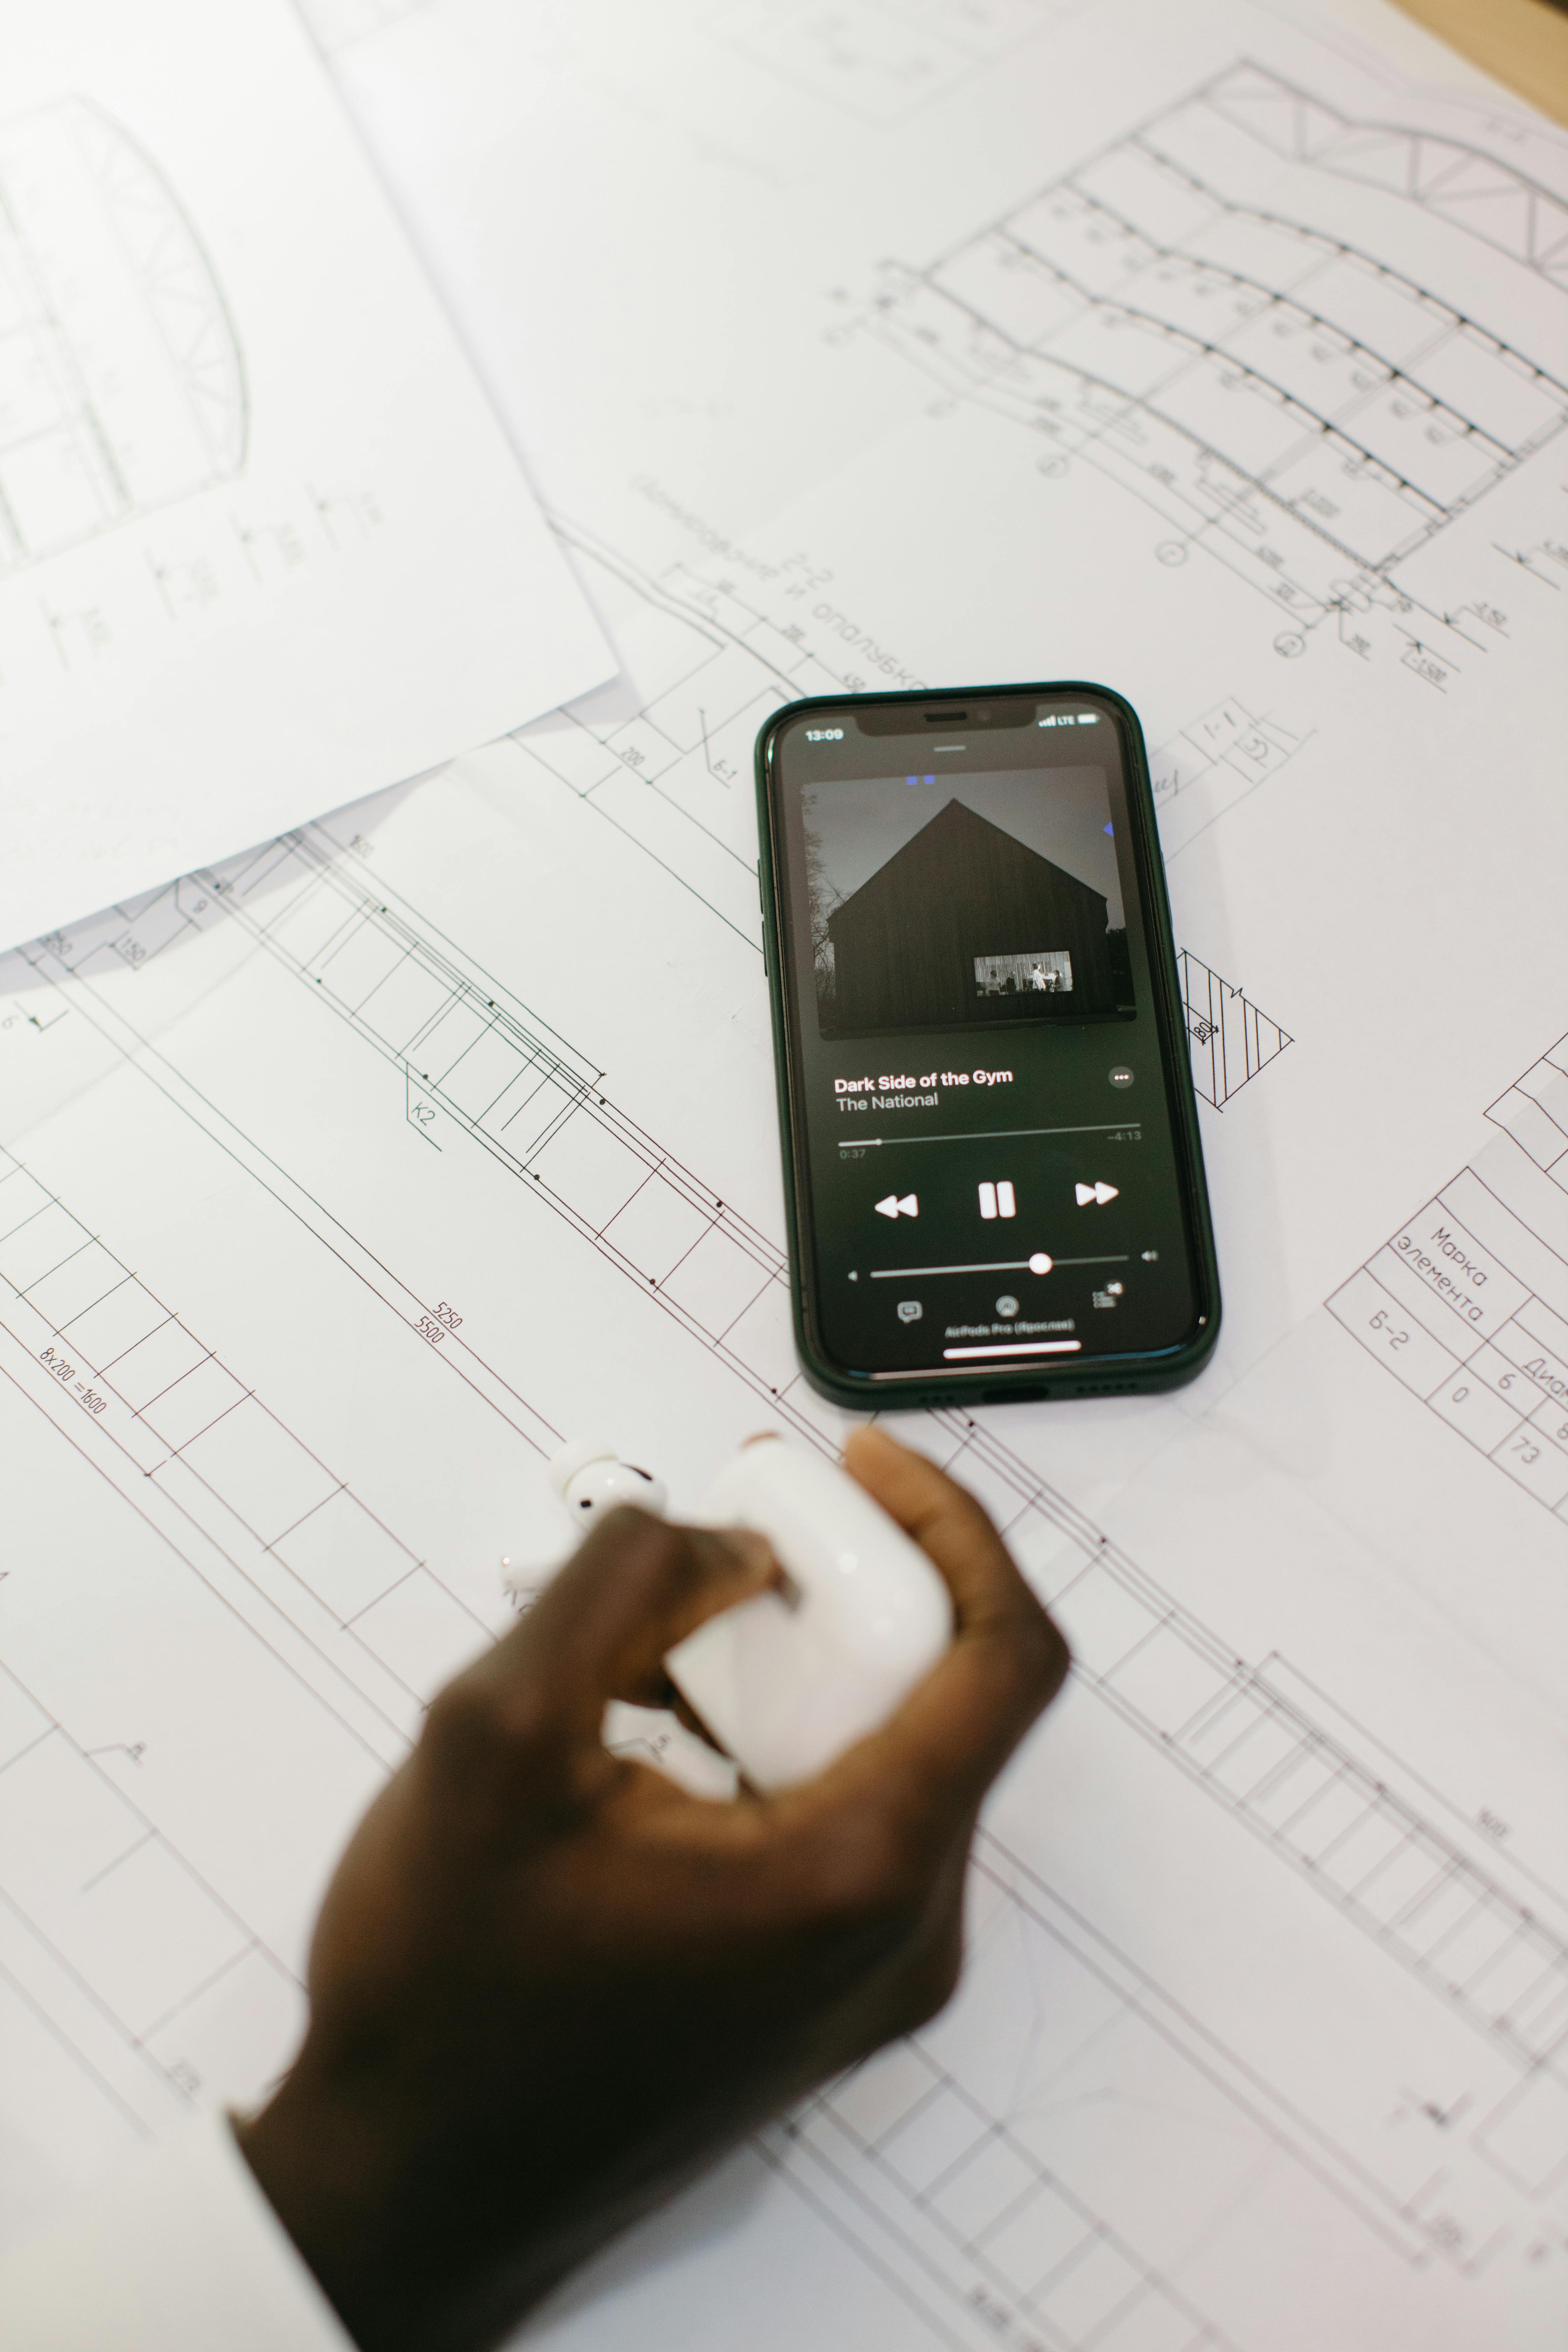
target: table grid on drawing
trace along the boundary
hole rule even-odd
[[[1565,1037],[1503,1094],[1487,1113],[1499,1136],[1326,1302],[1340,1323],[1437,1415],[1548,1508],[1568,1520],[1568,1041]]]
[[[1070,2345],[1122,2352],[1235,2352],[1229,2339],[997,2117],[913,2039],[869,2063],[813,2102],[788,2126],[774,2161],[897,2229],[917,2216],[937,2274],[960,2283],[960,2300],[982,2331],[1027,2352]]]

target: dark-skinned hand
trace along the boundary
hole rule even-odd
[[[1063,1681],[1068,1652],[976,1501],[928,1461],[871,1427],[850,1438],[845,1465],[929,1555],[952,1591],[953,1646],[893,1717],[812,1782],[773,1795],[706,1802],[601,1744],[608,1699],[668,1704],[662,1656],[702,1619],[766,1587],[776,1570],[761,1539],[669,1526],[630,1508],[607,1517],[518,1626],[436,1697],[416,1749],[374,1801],[347,1849],[321,1906],[310,1964],[310,2024],[299,2058],[267,2107],[238,2132],[255,2175],[363,2352],[475,2352],[496,2344],[570,2267],[753,2128],[834,2073],[930,2018],[949,1998],[960,1971],[964,1868],[978,1808],[992,1780]]]

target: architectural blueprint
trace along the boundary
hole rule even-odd
[[[1554,1513],[1568,1502],[1568,1223],[1561,1201],[1568,1190],[1568,1041],[1559,1041],[1487,1113],[1502,1132],[1328,1302],[1331,1312],[1414,1393]]]
[[[5,279],[15,308],[7,358],[15,373],[5,417],[4,569],[9,572],[91,538],[130,516],[234,477],[245,464],[249,418],[242,354],[218,285],[173,191],[114,120],[82,100],[68,100],[8,123],[0,136],[6,201]],[[127,350],[127,309],[143,301],[147,328],[133,356]],[[77,235],[61,234],[58,215],[78,212]]]
[[[613,659],[574,588],[509,448],[286,0],[248,0],[218,21],[186,0],[164,0],[130,23],[97,0],[46,11],[0,9],[6,72],[0,110],[0,937],[7,943],[493,736],[608,674]]]
[[[563,1438],[603,1433],[691,1503],[727,1448],[759,1426],[828,1448],[843,1423],[801,1381],[790,1340],[748,761],[762,718],[796,694],[979,677],[1103,677],[1146,720],[1226,1296],[1219,1354],[1178,1397],[899,1416],[987,1505],[1075,1645],[1072,1682],[987,1809],[971,1881],[969,1973],[943,2017],[806,2104],[568,2285],[521,2339],[577,2350],[1297,2352],[1554,2347],[1568,2313],[1568,1923],[1562,1734],[1568,1634],[1568,1244],[1560,621],[1568,573],[1565,293],[1549,240],[1568,143],[1364,8],[1159,7],[689,1],[648,37],[630,7],[435,0],[317,8],[318,29],[502,409],[541,416],[539,476],[621,677],[479,753],[37,940],[0,961],[0,2007],[5,2216],[18,2232],[198,2102],[259,2096],[299,2031],[303,1941],[332,1853],[446,1675],[508,1622],[498,1559],[552,1560],[566,1534],[542,1465]],[[550,193],[550,237],[517,226]]]

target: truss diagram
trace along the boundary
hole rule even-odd
[[[1249,1001],[1240,989],[1230,985],[1188,950],[1178,954],[1178,969],[1195,1088],[1219,1111],[1235,1094],[1294,1041]]]
[[[0,575],[58,553],[131,518],[238,473],[245,461],[248,409],[241,352],[219,287],[179,200],[156,166],[123,128],[89,101],[74,98],[0,126]]]
[[[1389,595],[1389,573],[1563,427],[1568,385],[1473,323],[1462,308],[1318,228],[1273,210],[1281,153],[1310,173],[1346,173],[1395,188],[1453,230],[1460,282],[1479,267],[1469,230],[1557,286],[1568,261],[1551,197],[1465,151],[1344,121],[1262,68],[1242,64],[990,225],[926,269],[892,268],[866,327],[957,395],[1008,416],[1045,442],[1044,470],[1080,459],[1110,475],[1177,528],[1157,553],[1174,565],[1201,540],[1295,621],[1277,640],[1282,654],[1300,651],[1303,630]]]
[[[726,0],[711,19],[712,33],[782,79],[872,122],[896,121],[949,91],[1044,27],[1061,9],[1061,0],[848,0],[826,11],[811,0]]]
[[[323,53],[331,58],[353,45],[430,5],[430,0],[300,0],[301,12]]]
[[[1509,165],[1475,149],[1426,133],[1353,121],[1257,67],[1246,66],[1216,84],[1211,101],[1216,111],[1282,156],[1405,195],[1568,289],[1568,205]]]
[[[1340,1324],[1436,1415],[1528,1494],[1568,1523],[1568,1038],[1562,1039],[1489,1108],[1487,1117],[1500,1131],[1495,1140],[1325,1302]]]

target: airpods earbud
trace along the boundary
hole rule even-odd
[[[778,1584],[708,1619],[665,1654],[665,1670],[716,1744],[759,1790],[773,1790],[807,1780],[884,1721],[937,1662],[953,1636],[952,1606],[947,1587],[926,1555],[868,1493],[834,1463],[774,1441],[750,1444],[721,1472],[693,1518],[699,1526],[750,1529],[767,1538],[783,1577]],[[550,1477],[580,1536],[604,1513],[627,1502],[661,1516],[668,1499],[662,1481],[595,1440],[563,1446],[550,1464]],[[561,1563],[516,1568],[502,1560],[502,1582],[522,1608],[537,1598]],[[720,1793],[687,1773],[676,1772],[701,1794]],[[661,1748],[654,1757],[662,1769],[674,1769]]]
[[[563,1446],[548,1465],[552,1483],[574,1524],[574,1540],[580,1540],[598,1517],[621,1504],[632,1504],[660,1517],[668,1507],[668,1493],[663,1482],[650,1472],[621,1460],[613,1448],[596,1440],[578,1440]],[[521,1606],[530,1605],[554,1576],[562,1563],[559,1558],[540,1563],[515,1560],[508,1554],[500,1560],[500,1577],[503,1590]]]
[[[552,1482],[578,1527],[584,1529],[595,1518],[622,1504],[632,1504],[660,1517],[668,1507],[668,1494],[663,1483],[650,1472],[621,1460],[611,1447],[593,1440],[579,1440],[565,1445],[549,1464]]]

